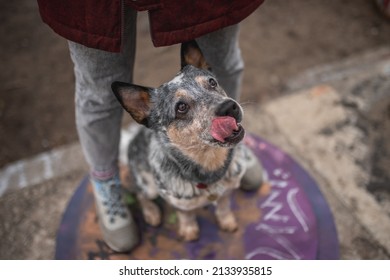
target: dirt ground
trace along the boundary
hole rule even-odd
[[[74,78],[66,41],[57,35],[41,22],[38,11],[36,1],[27,0],[13,1],[1,0],[0,22],[1,28],[0,60],[2,64],[0,75],[0,168],[8,163],[78,140],[74,122]],[[349,57],[362,52],[390,44],[390,22],[380,15],[370,0],[331,0],[327,1],[313,0],[298,0],[294,1],[268,0],[253,14],[242,23],[241,36],[241,46],[246,66],[241,100],[243,104],[264,102],[283,94],[285,81],[305,69]],[[149,36],[147,14],[140,12],[138,21],[137,56],[135,71],[135,82],[142,85],[156,86],[172,77],[178,71],[179,63],[178,46],[154,49]]]

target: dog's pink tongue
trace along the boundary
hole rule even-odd
[[[217,117],[212,120],[211,130],[211,134],[213,138],[221,142],[225,142],[225,138],[229,137],[234,131],[238,130],[237,122],[236,121],[233,117],[228,116],[225,116],[221,117]]]

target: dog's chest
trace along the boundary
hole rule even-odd
[[[230,186],[219,184],[208,185],[207,188],[202,189],[198,189],[196,185],[192,184],[186,186],[187,190],[186,189],[187,196],[182,196],[178,193],[173,193],[168,189],[164,189],[160,190],[160,195],[168,202],[172,205],[179,209],[187,211],[197,209],[212,203],[216,203],[221,197],[230,193],[233,188],[229,188]]]
[[[184,210],[192,210],[213,203],[217,203],[221,197],[229,194],[233,189],[238,188],[242,177],[246,169],[246,163],[245,154],[242,143],[236,146],[230,163],[222,178],[214,183],[210,184],[195,179],[187,180],[183,179],[178,169],[173,167],[177,164],[167,160],[169,153],[163,151],[164,149],[153,132],[147,129],[140,129],[137,135],[130,144],[128,154],[129,164],[135,178],[138,188],[151,199],[159,195],[172,205],[177,208]]]
[[[192,182],[184,180],[178,176],[166,176],[162,178],[159,175],[158,192],[163,198],[172,205],[182,210],[193,210],[202,207],[211,203],[217,203],[220,198],[224,196],[229,195],[231,191],[239,187],[240,181],[246,169],[243,153],[241,148],[237,148],[235,152],[232,160],[223,178],[215,183],[209,184],[205,184],[201,182]]]

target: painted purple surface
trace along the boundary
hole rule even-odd
[[[339,255],[339,248],[336,230],[331,212],[316,183],[304,169],[289,156],[276,147],[257,136],[250,135],[245,138],[245,142],[255,153],[263,164],[266,179],[272,187],[269,195],[265,197],[255,196],[251,193],[245,194],[245,199],[250,203],[254,202],[261,213],[259,220],[251,222],[245,226],[240,244],[244,255],[238,258],[255,259],[337,259]],[[57,237],[56,259],[77,259],[80,254],[77,242],[78,227],[80,223],[83,211],[93,202],[92,196],[85,191],[88,182],[84,179],[71,200],[64,214]],[[183,243],[181,251],[172,250],[169,254],[175,259],[214,259],[218,258],[237,259],[236,255],[229,255],[228,240],[223,238],[217,225],[207,217],[198,217],[200,229],[200,237],[196,242]],[[140,224],[141,229],[150,240],[143,240],[153,245],[149,257],[158,256],[157,236],[162,235],[177,242],[178,238],[175,232],[162,227],[154,228]],[[232,200],[232,206],[235,211],[245,210],[245,205],[239,204],[233,195]],[[88,252],[95,255],[100,252]]]
[[[248,136],[245,141],[247,145],[251,148],[260,159],[263,164],[265,176],[272,187],[270,193],[267,197],[258,199],[258,207],[263,212],[260,220],[253,223],[246,228],[244,235],[246,259],[316,259],[317,255],[318,242],[318,238],[316,218],[309,201],[304,191],[297,178],[302,175],[303,170],[292,171],[291,166],[296,164],[289,156],[282,152],[274,146],[252,136]]]
[[[198,240],[194,242],[189,242],[185,243],[185,247],[187,254],[187,258],[192,259],[215,259],[216,253],[212,250],[207,253],[208,254],[202,255],[202,249],[212,243],[216,243],[223,242],[219,236],[220,231],[218,227],[215,223],[211,222],[207,219],[202,218],[198,218],[198,221],[200,229],[200,235]]]
[[[86,187],[88,183],[88,176],[84,177],[79,186],[76,190],[68,206],[63,215],[59,228],[57,232],[56,245],[55,259],[59,260],[63,260],[76,259],[78,249],[77,247],[78,231],[77,231],[79,224],[81,221],[80,217],[81,217],[80,213],[83,213],[86,209],[91,203],[93,198],[86,196]]]

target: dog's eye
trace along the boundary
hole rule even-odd
[[[189,105],[183,102],[178,102],[176,106],[176,111],[181,114],[183,114],[187,113],[189,109]]]
[[[217,81],[215,79],[211,78],[208,80],[210,86],[213,88],[217,87]]]

